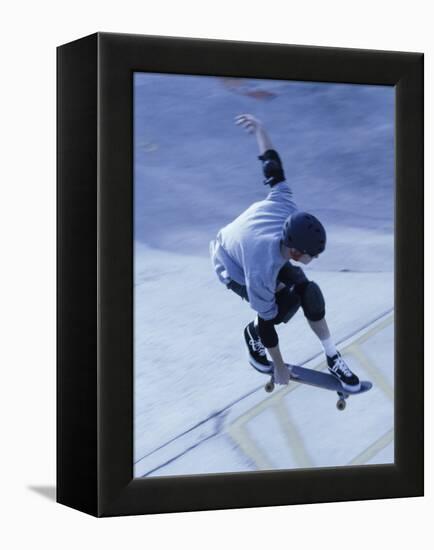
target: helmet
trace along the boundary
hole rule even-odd
[[[283,228],[283,244],[289,248],[294,248],[303,253],[307,253],[311,256],[316,256],[325,250],[326,240],[326,233],[324,227],[318,219],[309,213],[301,211],[297,211],[288,217],[285,222]]]

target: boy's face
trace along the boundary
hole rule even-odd
[[[316,256],[311,256],[307,253],[303,253],[294,248],[290,248],[291,259],[292,259],[305,265],[309,264],[313,259],[318,257],[318,255]]]

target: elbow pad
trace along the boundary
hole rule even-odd
[[[263,163],[264,185],[270,185],[271,188],[278,183],[285,180],[285,177],[280,158],[277,152],[272,149],[268,150],[262,155],[258,157]]]

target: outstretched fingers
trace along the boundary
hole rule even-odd
[[[260,121],[250,114],[242,114],[235,117],[235,121],[236,125],[240,125],[250,134],[255,132],[260,125]]]

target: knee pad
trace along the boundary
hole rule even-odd
[[[320,287],[314,281],[309,281],[300,285],[302,288],[298,290],[301,298],[301,304],[306,318],[312,321],[318,321],[324,318],[325,314],[325,301]]]
[[[283,289],[276,293],[276,303],[278,307],[278,314],[274,320],[274,324],[287,323],[295,314],[298,310],[301,304],[301,300],[298,294],[292,291],[287,287],[283,288]]]

